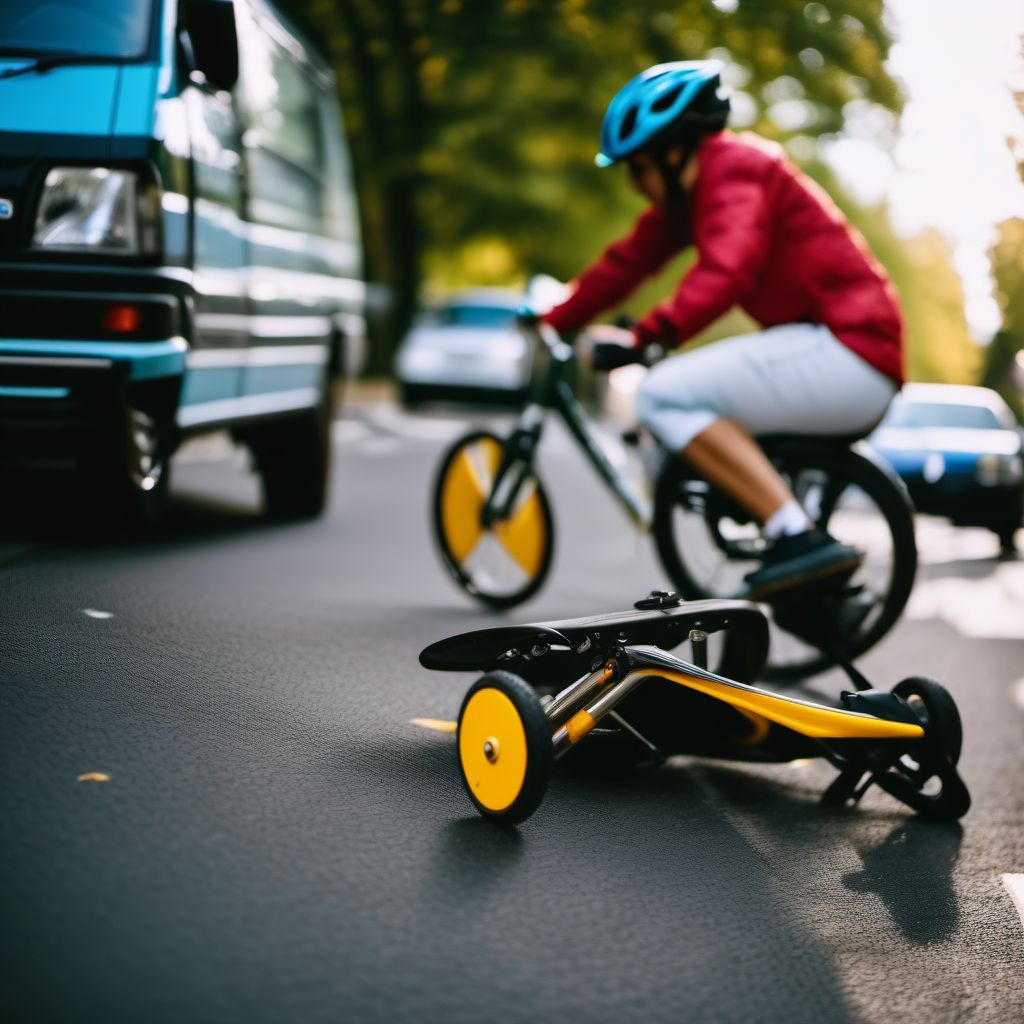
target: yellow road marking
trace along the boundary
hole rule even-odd
[[[457,731],[457,722],[453,721],[428,718],[412,718],[409,723],[430,730],[447,734],[455,734]]]

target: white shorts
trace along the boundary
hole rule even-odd
[[[871,366],[834,337],[825,326],[794,323],[722,341],[662,361],[652,368],[636,393],[637,420],[672,452],[682,451],[699,434],[719,418],[735,419],[754,435],[778,433],[825,435],[866,434],[882,418],[898,388],[895,382]]]

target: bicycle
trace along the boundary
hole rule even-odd
[[[679,593],[688,600],[743,597],[743,576],[757,566],[766,545],[759,524],[733,500],[699,477],[683,460],[663,452],[652,499],[634,489],[606,453],[594,425],[576,398],[568,376],[575,357],[573,348],[531,312],[519,315],[519,329],[548,359],[512,432],[505,439],[488,430],[473,430],[457,440],[442,457],[433,493],[433,533],[444,565],[461,589],[491,608],[510,609],[535,595],[548,577],[553,558],[555,527],[547,492],[533,465],[547,410],[558,414],[592,466],[636,525],[651,532],[663,568]],[[865,552],[863,563],[851,576],[771,601],[774,624],[769,678],[800,678],[849,661],[877,643],[897,621],[913,586],[917,563],[912,507],[904,483],[859,437],[823,438],[785,435],[757,439],[816,525]]]

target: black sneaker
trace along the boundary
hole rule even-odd
[[[864,556],[855,548],[840,543],[823,530],[811,529],[799,534],[787,535],[778,538],[766,553],[761,567],[745,576],[746,590],[739,596],[757,599],[857,568]]]

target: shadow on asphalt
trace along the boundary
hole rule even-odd
[[[947,939],[955,933],[959,924],[959,914],[952,877],[963,836],[963,828],[957,823],[930,822],[911,817],[906,823],[896,826],[878,846],[857,847],[864,865],[861,871],[849,873],[843,877],[843,885],[852,892],[877,894],[906,938],[915,945],[925,945]],[[927,913],[923,912],[923,895],[927,903]]]
[[[56,488],[15,501],[0,511],[0,543],[35,545],[94,545],[134,547],[168,545],[196,539],[212,538],[258,530],[271,530],[285,525],[266,518],[250,505],[184,494],[173,495],[169,498],[167,517],[157,528],[145,529],[126,527],[113,510],[102,506],[88,508]]]
[[[862,808],[827,808],[806,797],[807,790],[796,791],[769,778],[720,765],[707,765],[702,771],[733,807],[755,819],[781,841],[799,840],[805,828],[808,832],[807,842],[814,841],[809,832],[820,821],[856,850],[864,863],[862,869],[842,875],[842,885],[852,893],[876,893],[905,938],[917,946],[949,939],[959,929],[960,919],[953,877],[964,832],[958,823],[929,821],[894,807],[891,816],[899,819],[880,843],[865,843],[860,833],[866,815],[877,822],[879,814]]]

